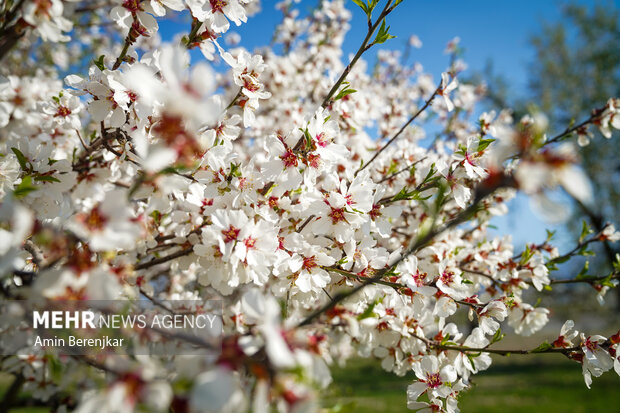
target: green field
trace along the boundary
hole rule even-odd
[[[567,413],[620,412],[620,378],[612,369],[599,378],[593,378],[592,389],[588,390],[584,383],[580,365],[557,355],[543,355],[525,358],[514,355],[508,358],[496,357],[491,368],[473,378],[475,387],[461,396],[459,406],[462,413],[488,413],[501,411],[502,413],[525,412]],[[342,406],[341,411],[360,413],[381,412],[397,413],[411,411],[406,408],[406,387],[412,381],[414,376],[409,376],[401,378],[385,372],[376,364],[367,360],[353,360],[344,369],[338,369],[333,372],[334,380],[328,392],[324,405],[330,407],[338,404]]]

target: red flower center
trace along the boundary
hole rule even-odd
[[[89,230],[94,231],[102,231],[107,220],[105,216],[101,214],[101,212],[98,207],[94,207],[90,212],[84,219],[84,223]]]
[[[223,13],[223,8],[228,5],[226,0],[210,0],[210,4],[213,12],[218,12]]]
[[[236,240],[240,231],[240,229],[238,229],[230,225],[228,229],[220,231],[224,236],[224,240],[226,243],[231,242]]]
[[[287,167],[296,167],[298,164],[298,160],[297,156],[293,153],[291,149],[287,149],[287,150],[284,155],[280,156],[286,168]]]
[[[448,285],[454,282],[454,272],[444,271],[441,276],[441,280],[444,284]]]
[[[59,106],[55,115],[55,117],[65,117],[69,116],[72,112],[71,111],[68,107],[63,106]]]
[[[432,374],[427,373],[426,378],[427,376],[426,383],[429,388],[436,388],[442,385],[443,384],[441,379],[439,373],[430,373]]]
[[[137,13],[138,11],[142,11],[141,4],[140,6],[141,0],[125,0],[122,5],[122,6],[128,10],[133,14]]]
[[[333,208],[332,206],[329,216],[331,218],[332,222],[334,225],[342,221],[346,221],[343,208]]]
[[[321,147],[326,147],[328,143],[327,137],[326,137],[325,133],[321,132],[321,133],[316,135],[315,137],[317,145]]]
[[[378,217],[382,215],[382,214],[380,211],[381,207],[379,205],[375,204],[373,204],[373,206],[370,212],[369,211],[369,215],[373,221],[377,219]]]
[[[302,268],[307,271],[318,266],[315,256],[311,256],[313,257],[304,257],[303,259],[303,263]]]
[[[252,238],[253,237],[249,237],[244,240],[244,245],[245,245],[247,249],[251,249],[255,247],[256,239]]]

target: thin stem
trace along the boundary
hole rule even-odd
[[[554,279],[550,280],[550,284],[559,284],[582,283],[587,283],[591,284],[597,281],[600,281],[606,279],[620,279],[620,273],[618,271],[606,276],[588,277],[577,279],[578,278],[572,279]]]
[[[594,236],[587,240],[579,241],[577,245],[570,251],[562,255],[548,261],[548,264],[552,263],[561,262],[574,255],[578,251],[589,244],[600,240],[601,233],[607,228],[607,224]]]
[[[130,46],[133,42],[133,41],[130,35],[128,35],[125,40],[125,42],[122,50],[120,54],[116,60],[111,70],[115,70],[119,68],[127,54]]]
[[[551,144],[556,142],[560,140],[564,137],[591,123],[595,120],[599,118],[599,113],[605,110],[604,109],[595,110],[595,114],[592,115],[587,119],[575,126],[566,128],[565,130],[552,138],[545,142],[545,145]]]
[[[369,165],[390,145],[398,138],[411,123],[425,111],[435,98],[441,89],[441,83],[435,90],[431,96],[419,110],[409,119],[389,141],[375,153],[371,159],[356,171],[355,175],[364,170]]]
[[[387,176],[382,179],[378,182],[378,184],[382,183],[398,175],[403,172],[410,170],[412,167],[426,159],[428,157],[423,157],[402,169]]]
[[[133,268],[136,270],[140,270],[149,268],[153,266],[167,262],[177,258],[191,254],[193,251],[193,247],[188,247],[166,256],[162,257],[143,263],[138,264]]]

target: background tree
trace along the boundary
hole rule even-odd
[[[505,77],[495,74],[492,63],[487,64],[483,77],[488,83],[488,103],[494,107],[512,107],[514,115],[518,118],[531,111],[533,107],[547,115],[552,129],[558,130],[570,124],[575,125],[589,117],[593,108],[603,107],[609,96],[616,96],[620,91],[620,13],[616,5],[611,2],[588,6],[576,4],[568,4],[563,7],[561,20],[551,23],[544,23],[539,32],[530,37],[530,43],[536,54],[529,68],[529,82],[527,94],[519,96],[508,87]],[[582,219],[587,220],[595,230],[602,228],[606,221],[618,225],[620,221],[616,208],[620,201],[620,147],[612,140],[604,137],[595,130],[588,145],[581,149],[584,170],[592,184],[595,202],[591,205],[584,205],[576,200],[573,219],[568,220],[567,225],[574,232],[582,231]],[[602,245],[603,252],[591,264],[592,271],[609,270],[617,252],[608,242]],[[616,303],[620,308],[620,292]]]

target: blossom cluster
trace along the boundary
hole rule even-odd
[[[544,114],[534,114],[514,120],[509,110],[481,112],[485,88],[458,81],[466,65],[455,53],[456,39],[447,50],[455,55],[445,72],[435,77],[397,51],[379,50],[375,67],[363,59],[343,61],[342,45],[352,13],[342,0],[324,0],[308,14],[290,0],[277,3],[284,20],[275,28],[274,47],[251,51],[239,46],[231,29],[245,22],[260,6],[253,0],[121,0],[100,3],[116,30],[116,41],[95,42],[85,71],[64,70],[84,63],[77,56],[75,65],[52,65],[29,74],[12,74],[10,66],[0,69],[0,255],[2,293],[8,299],[201,300],[219,297],[225,301],[223,351],[215,360],[186,356],[111,357],[100,362],[24,350],[2,360],[2,369],[25,378],[24,389],[42,401],[87,412],[177,411],[181,412],[318,411],[320,390],[331,383],[329,367],[355,357],[375,357],[384,369],[400,376],[412,371],[417,378],[406,391],[410,409],[456,412],[458,396],[470,386],[470,377],[492,365],[487,349],[502,338],[502,324],[525,336],[540,332],[549,320],[550,310],[529,302],[533,291],[551,290],[554,269],[574,253],[561,255],[550,239],[517,252],[509,236],[492,236],[488,230],[492,217],[508,213],[508,201],[520,190],[548,206],[547,192],[559,187],[581,202],[590,202],[591,190],[578,165],[578,150],[563,134],[549,139]],[[577,333],[568,321],[555,341],[539,351],[562,353],[581,364],[586,384],[613,367],[620,375],[619,338]],[[82,3],[43,0],[19,7],[11,21],[24,26],[26,41],[73,42],[71,24],[80,24]],[[612,99],[576,131],[581,145],[594,125],[606,136],[619,127],[620,103]],[[192,16],[187,36],[163,43],[156,34],[165,17],[182,13]],[[586,233],[575,251],[583,252],[589,243],[619,241],[620,234],[609,224],[598,232]],[[618,271],[603,277],[581,276],[602,294],[617,283]],[[367,12],[374,41],[363,49],[389,41],[388,29]],[[400,2],[391,0],[367,4],[384,19]],[[476,326],[470,330],[457,322],[463,311]],[[5,345],[17,331],[2,328],[0,342]]]

